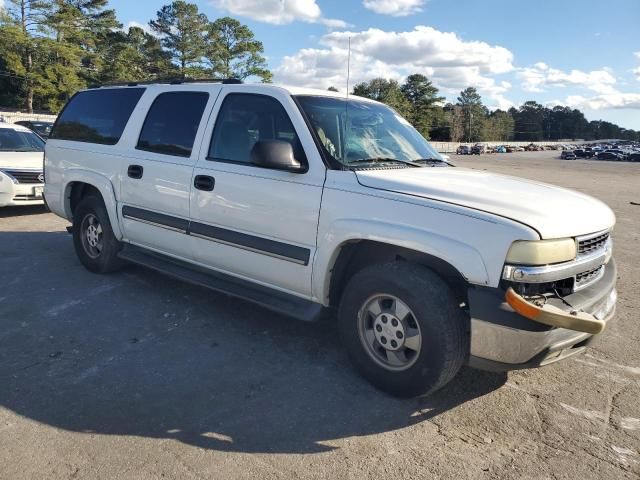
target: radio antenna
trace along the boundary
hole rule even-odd
[[[346,93],[346,94],[347,99],[349,95],[349,91],[350,71],[350,57],[351,49],[350,45],[351,43],[351,39],[352,38],[348,37],[348,51],[347,72]]]

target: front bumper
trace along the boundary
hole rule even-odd
[[[0,207],[7,206],[33,205],[44,204],[43,195],[44,184],[18,184],[10,183],[5,177],[0,185]]]
[[[556,328],[527,319],[514,311],[505,301],[505,293],[502,289],[488,288],[473,288],[468,291],[471,322],[471,346],[469,362],[470,366],[487,370],[508,370],[537,367],[558,361],[584,350],[585,346],[593,335],[564,328]],[[596,315],[607,324],[614,317],[617,294],[615,288],[617,273],[614,259],[607,263],[604,274],[600,280],[585,288],[565,297],[564,300],[576,309]],[[572,309],[558,299],[550,299],[549,303],[567,312]]]

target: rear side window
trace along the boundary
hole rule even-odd
[[[136,149],[163,154],[189,157],[191,153],[196,134],[206,105],[210,94],[203,92],[167,92],[157,96],[150,108],[141,131]]]
[[[118,142],[129,118],[145,89],[141,88],[120,88],[116,89],[100,89],[84,91],[77,94],[72,98],[63,110],[51,131],[50,138],[109,145],[113,145]]]

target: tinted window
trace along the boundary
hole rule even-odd
[[[225,99],[217,118],[208,155],[208,159],[245,163],[249,163],[251,150],[257,141],[268,140],[279,140],[291,143],[295,158],[302,164],[307,164],[301,144],[290,120],[282,105],[274,98],[262,95],[246,94],[230,94]]]
[[[66,106],[57,120],[49,138],[112,145],[117,143],[133,110],[144,91],[144,88],[118,88],[116,89],[99,89],[80,92],[73,97]]]
[[[172,92],[161,94],[155,99],[146,117],[137,145],[138,149],[169,155],[190,156],[195,138],[209,95],[204,92]]]
[[[0,128],[0,152],[40,152],[44,151],[44,141],[34,133],[27,131],[21,131],[10,128]]]

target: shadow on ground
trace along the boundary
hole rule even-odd
[[[396,400],[373,389],[352,370],[331,323],[306,324],[278,316],[241,301],[162,277],[134,266],[109,276],[94,275],[83,269],[75,258],[69,235],[61,233],[0,233],[0,251],[12,251],[0,263],[0,406],[43,424],[77,432],[175,439],[201,448],[242,452],[309,453],[330,450],[332,440],[398,429],[426,420],[503,386],[507,376],[464,369],[448,387],[426,399]]]
[[[0,218],[5,218],[22,216],[35,215],[43,214],[49,211],[44,205],[35,205],[31,206],[5,207],[0,208]]]

